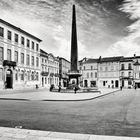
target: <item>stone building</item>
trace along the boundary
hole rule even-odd
[[[20,88],[31,87],[35,87],[36,84],[40,85],[40,50],[39,52],[40,44],[41,40],[33,35],[9,23],[1,19],[0,20],[0,88],[5,88],[5,86],[8,88]]]
[[[120,60],[123,57],[119,56],[121,57],[108,57],[102,58],[100,57],[98,61],[98,87],[116,88],[120,87],[120,81],[119,77],[120,78],[119,74]]]
[[[139,88],[140,88],[140,56],[133,55],[135,56],[131,57],[125,57],[121,56],[115,57],[101,57],[98,59],[86,59],[88,60],[81,62],[83,61],[78,62],[80,63],[79,67],[82,74],[81,79],[81,83],[83,84],[79,84],[85,87],[90,87],[95,86],[101,88],[120,88],[120,86],[124,87],[125,88],[132,88],[135,86]]]
[[[40,58],[41,62],[40,60],[41,66],[41,83],[42,87],[46,87],[49,88],[51,84],[52,85],[53,84],[54,86],[58,86],[59,84],[59,60],[58,58],[53,56],[53,54],[50,54],[41,49],[40,50]]]
[[[59,84],[63,87],[67,87],[68,85],[68,79],[69,81],[67,73],[69,72],[70,68],[70,62],[64,58],[60,57],[59,58],[59,81],[60,83]]]
[[[134,57],[123,57],[122,59],[121,57],[120,64],[120,84],[122,87],[126,87],[131,88],[133,87],[133,69],[134,71],[133,66],[133,61],[134,63],[133,58]]]
[[[83,81],[82,86],[85,87],[97,87],[97,76],[98,78],[97,73],[98,68],[97,70],[98,66],[97,68],[98,62],[97,64],[97,59],[88,59],[87,61],[83,62],[82,69],[82,79]]]

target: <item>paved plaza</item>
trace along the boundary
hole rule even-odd
[[[28,129],[48,131],[54,132],[75,133],[93,135],[104,135],[117,136],[136,137],[140,137],[140,109],[139,111],[140,106],[139,101],[140,103],[140,90],[128,89],[124,89],[121,91],[116,91],[101,97],[89,100],[77,101],[71,100],[70,102],[66,100],[60,101],[61,100],[46,101],[42,101],[42,97],[41,100],[13,100],[1,98],[3,95],[0,96],[1,100],[0,101],[0,126],[5,127],[9,127],[14,128],[20,125],[22,129]],[[8,96],[13,95],[22,96],[26,94],[26,96],[30,95],[30,98],[33,93],[36,97],[40,94],[45,92],[47,94],[45,90],[39,90],[39,92],[21,93],[10,93],[6,94],[8,98]],[[76,94],[68,94],[67,92],[68,96],[73,96]],[[50,93],[56,95],[61,93]]]

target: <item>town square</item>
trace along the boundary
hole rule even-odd
[[[119,140],[140,139],[140,113],[139,109],[140,95],[140,69],[139,24],[139,16],[140,2],[137,0],[133,1],[127,0],[79,0],[58,1],[54,0],[19,0],[0,0],[1,13],[0,24],[0,115],[0,139],[5,140],[40,139],[82,140],[106,139]]]

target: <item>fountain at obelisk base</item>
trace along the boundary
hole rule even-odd
[[[69,78],[69,83],[68,87],[73,84],[73,85],[77,85],[78,87],[79,83],[79,77],[83,74],[79,73],[77,66],[78,64],[78,51],[77,36],[76,21],[76,16],[75,5],[73,5],[72,20],[72,26],[71,41],[71,68],[69,72],[67,74]]]

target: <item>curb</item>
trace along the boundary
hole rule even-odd
[[[114,91],[101,95],[91,98],[86,99],[82,99],[70,100],[59,100],[49,99],[41,100],[37,100],[23,99],[9,98],[0,98],[0,100],[10,100],[23,101],[47,101],[60,102],[69,102],[82,101],[86,101],[91,100],[105,96],[106,96],[113,93],[120,91],[121,90],[118,90]]]
[[[101,95],[91,98],[87,99],[83,99],[71,100],[50,100],[52,99],[48,100],[39,100],[42,101],[59,101],[57,102],[61,101],[60,102],[70,101],[68,102],[81,101],[86,101],[91,100],[105,96],[119,91],[121,90],[117,90],[115,91],[114,91]]]

